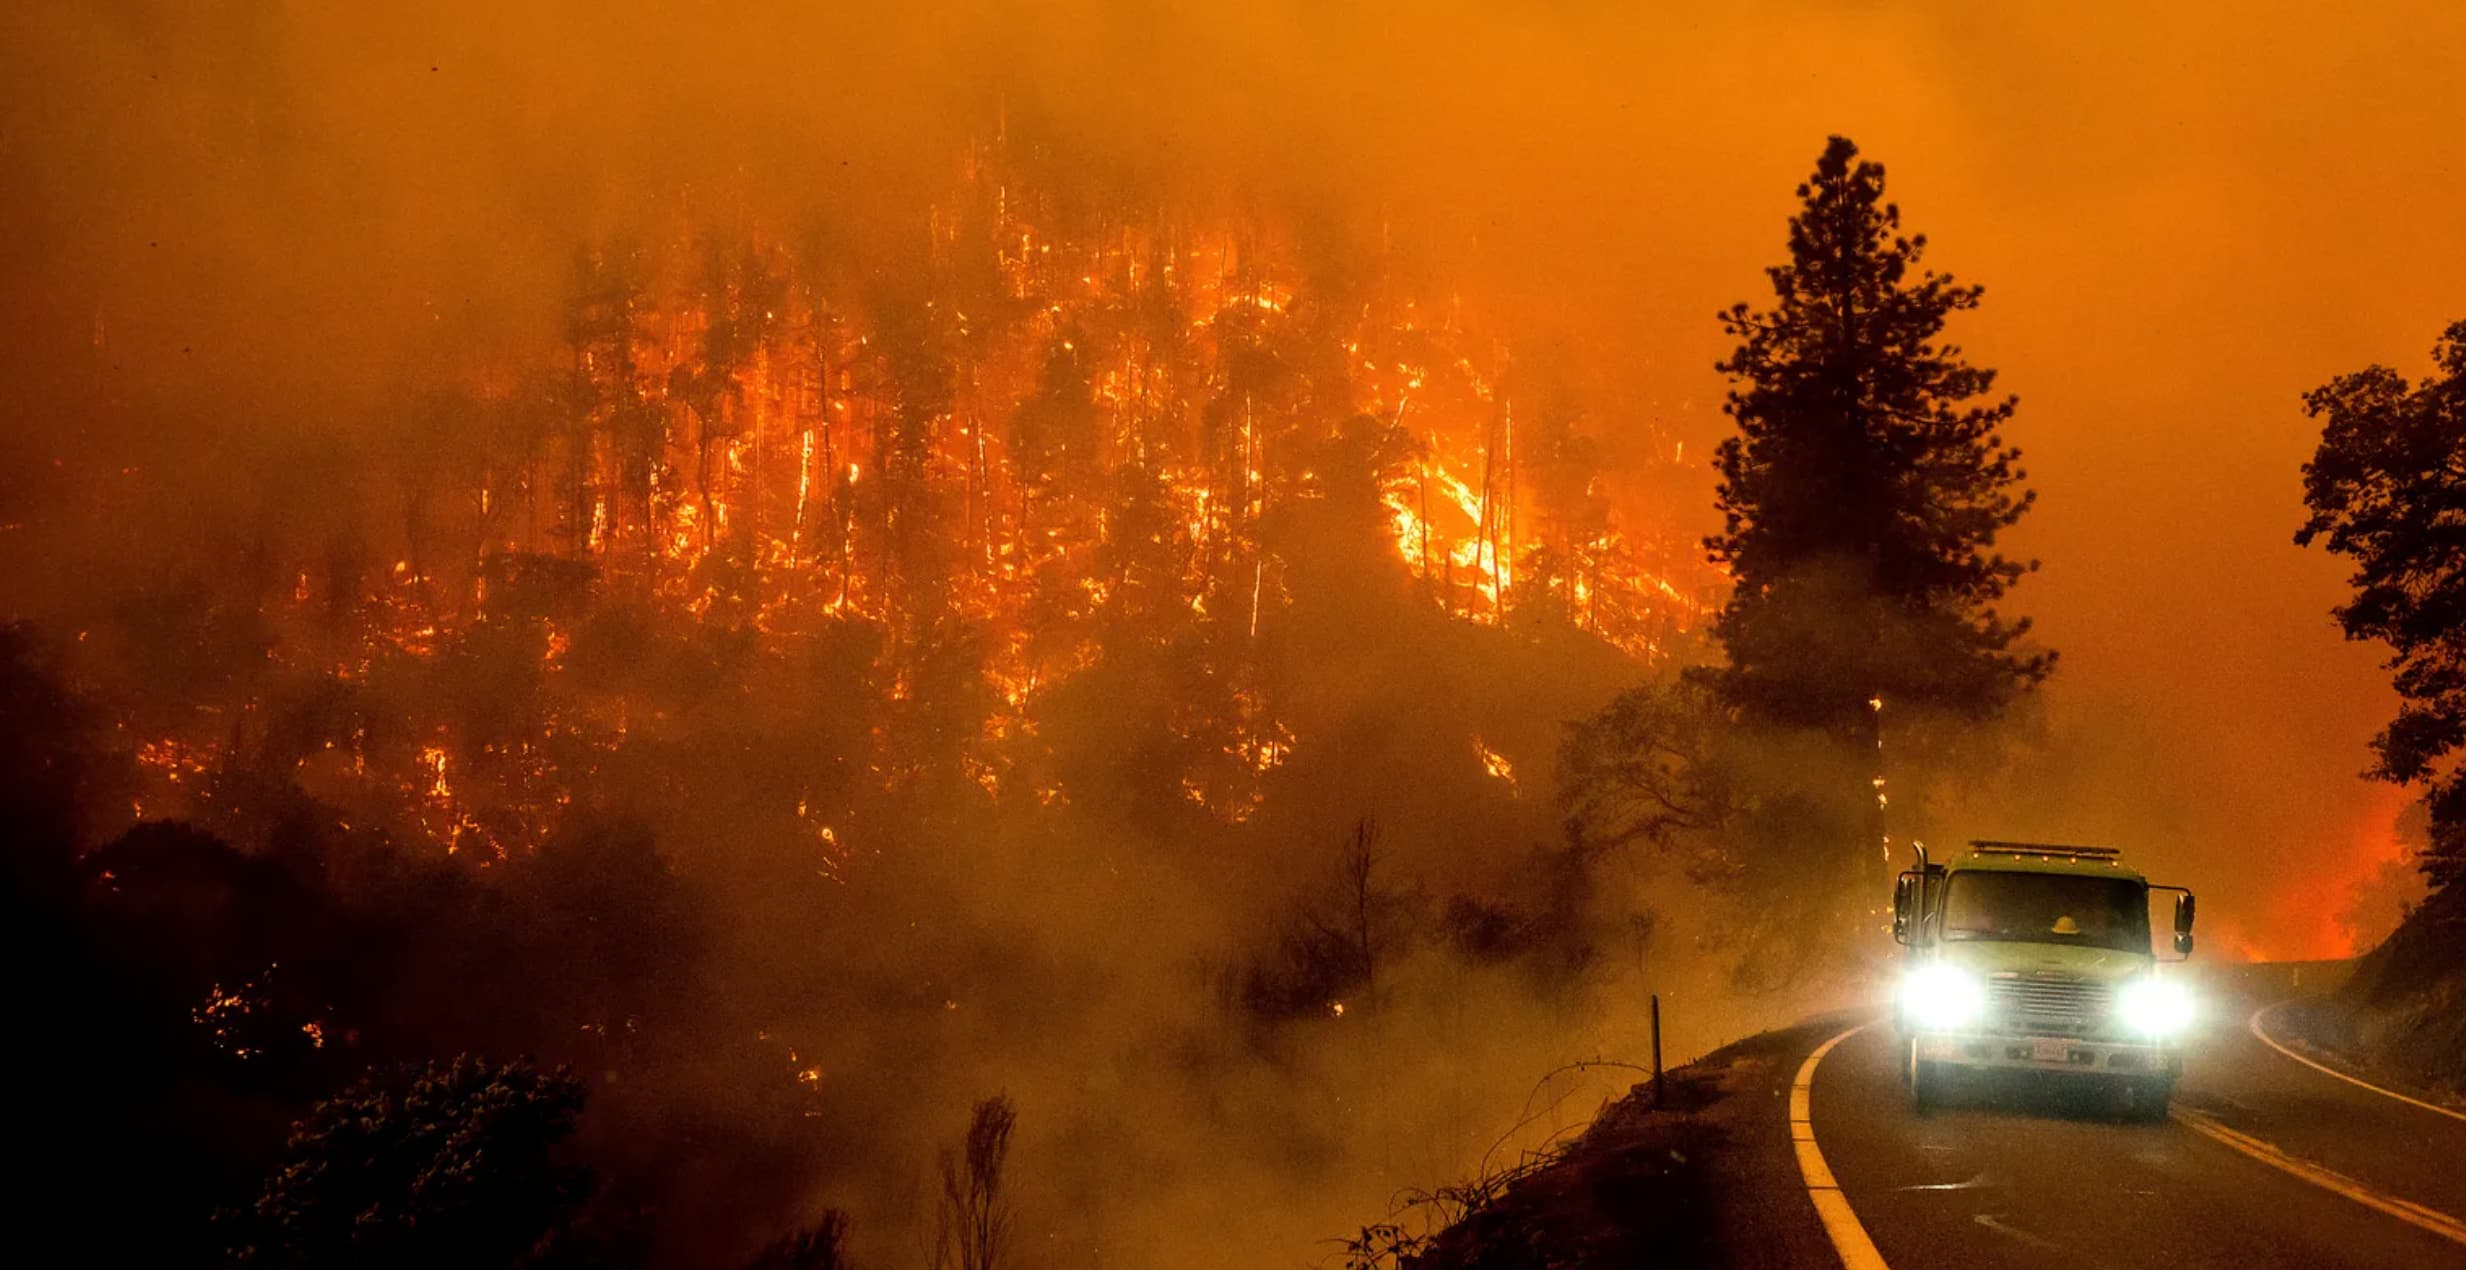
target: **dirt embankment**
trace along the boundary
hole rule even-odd
[[[1808,1202],[1787,1135],[1787,1094],[1797,1067],[1811,1048],[1845,1024],[1826,1018],[1746,1039],[1667,1074],[1664,1105],[1656,1107],[1648,1083],[1613,1104],[1556,1160],[1515,1180],[1481,1206],[1438,1234],[1420,1254],[1389,1263],[1406,1270],[1573,1270],[1584,1267],[1775,1267],[1819,1264],[1833,1256]]]
[[[2422,903],[2385,942],[2357,962],[2350,977],[2337,990],[2280,1011],[2279,1028],[2371,1078],[2438,1100],[2466,1103],[2466,886],[2451,886]]]

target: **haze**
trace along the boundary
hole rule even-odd
[[[1700,454],[1720,435],[1717,305],[1759,296],[1793,186],[1827,132],[1845,132],[1889,166],[1909,223],[1931,236],[1934,263],[1990,288],[1965,344],[2024,399],[2017,433],[2043,501],[2016,544],[2047,562],[2018,603],[2065,658],[2049,697],[2063,805],[2032,808],[2029,829],[2117,837],[2209,893],[2234,945],[2277,956],[2343,952],[2348,938],[2317,900],[2390,858],[2399,796],[2354,778],[2387,699],[2370,649],[2343,646],[2327,617],[2340,571],[2291,547],[2297,468],[2313,440],[2296,395],[2338,371],[2397,356],[2411,370],[2460,290],[2460,12],[2453,6],[2082,6],[1973,19],[1973,5],[1748,5],[1692,16],[1606,5],[1176,5],[912,6],[910,13],[774,4],[722,23],[689,5],[21,6],[1,20],[13,87],[0,97],[0,279],[19,401],[4,495],[14,554],[40,545],[35,506],[79,487],[41,474],[161,428],[214,462],[241,462],[249,427],[346,428],[376,386],[444,346],[539,338],[575,243],[652,201],[719,186],[756,209],[822,209],[874,234],[929,194],[954,145],[1016,119],[1066,142],[1093,181],[1272,202],[1457,253],[1450,274],[1566,337],[1633,405]],[[108,339],[113,410],[96,419],[73,350]],[[1663,490],[1674,523],[1704,525],[1703,488]]]

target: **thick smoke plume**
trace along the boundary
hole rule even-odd
[[[434,6],[27,5],[0,18],[1,604],[12,684],[50,721],[23,771],[84,770],[54,824],[65,887],[130,996],[191,1021],[176,1076],[237,1090],[182,1141],[263,1158],[290,1105],[357,1068],[485,1049],[571,1063],[594,1088],[578,1144],[612,1181],[591,1220],[669,1261],[726,1266],[836,1206],[865,1265],[923,1260],[938,1199],[935,1162],[997,1091],[1017,1106],[1010,1241],[1021,1263],[1240,1265],[1300,1257],[1407,1185],[1453,1177],[1589,1111],[1594,1090],[1532,1082],[1569,1059],[1638,1053],[1640,993],[1664,991],[1680,1055],[1793,1011],[1728,974],[1769,913],[1739,913],[1665,857],[1579,850],[1556,815],[1561,726],[1698,657],[1722,341],[1712,311],[1755,292],[1797,180],[1827,132],[1857,135],[1948,264],[1991,288],[1967,343],[2015,389],[2042,507],[2017,550],[2049,562],[2026,603],[2066,662],[2032,744],[1927,810],[1942,833],[2117,840],[2204,895],[2219,947],[2302,954],[2344,947],[2339,907],[2304,900],[2394,857],[2397,802],[2346,779],[2384,708],[2367,653],[2334,643],[2335,570],[2284,547],[2306,435],[2295,392],[2448,318],[2463,260],[2421,157],[2451,144],[2439,23],[2127,13],[1985,29],[1958,8],[1789,5],[1709,18],[1640,18],[1617,6],[1045,5],[1041,7],[575,4],[439,13]],[[165,1161],[203,1207],[251,1181]]]

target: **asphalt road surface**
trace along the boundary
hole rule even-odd
[[[1869,1026],[1830,1050],[1814,1070],[1809,1114],[1821,1155],[1884,1265],[1891,1267],[2164,1268],[2466,1267],[2466,1123],[2337,1079],[2280,1054],[2247,1030],[2252,1012],[2296,991],[2286,972],[2267,969],[2210,978],[2202,1023],[2190,1040],[2172,1119],[2127,1124],[2107,1101],[2054,1078],[1994,1081],[1956,1093],[1952,1106],[1916,1114],[1900,1075],[1900,1052],[1888,1021]]]

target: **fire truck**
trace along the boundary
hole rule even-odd
[[[2103,1083],[2126,1116],[2150,1120],[2162,1118],[2183,1065],[2179,1043],[2196,1015],[2195,1000],[2182,978],[2168,969],[2191,955],[2195,900],[2188,889],[2151,884],[2112,848],[1980,840],[1960,857],[1937,864],[1920,848],[1916,866],[1898,877],[1892,931],[1908,952],[1894,1010],[1912,1102],[1922,1114],[1941,1103],[1950,1082],[1969,1072],[2028,1071]],[[2173,892],[2173,956],[2163,961],[2152,948],[2152,892]]]

